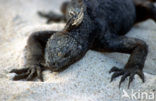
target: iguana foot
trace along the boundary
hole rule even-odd
[[[128,88],[129,88],[131,83],[134,79],[134,77],[136,74],[139,75],[139,76],[142,80],[142,82],[145,82],[144,75],[143,71],[137,68],[129,68],[127,69],[123,68],[125,69],[120,69],[116,67],[114,67],[108,72],[111,73],[113,72],[113,74],[111,78],[111,82],[116,78],[122,75],[119,85],[119,89],[121,85],[129,75],[129,79]]]
[[[25,79],[27,81],[31,81],[36,77],[42,81],[43,81],[42,70],[43,72],[42,66],[38,65],[32,65],[26,68],[20,69],[14,69],[9,72],[12,73],[16,73],[17,75],[12,79],[14,80],[18,80]]]

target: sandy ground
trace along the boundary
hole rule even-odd
[[[61,23],[57,24],[53,23],[49,25],[45,24],[45,19],[39,17],[36,12],[40,10],[45,11],[53,10],[54,11],[60,13],[59,10],[60,4],[65,0],[4,0],[0,0],[0,72],[0,101],[136,101],[140,100],[143,101],[154,101],[154,99],[149,95],[155,94],[155,100],[156,100],[156,85],[156,53],[155,55],[156,48],[156,24],[153,20],[148,20],[144,22],[134,26],[127,36],[140,38],[148,43],[149,47],[149,52],[145,66],[145,70],[146,82],[143,84],[137,75],[136,78],[132,84],[130,89],[128,91],[127,86],[128,80],[123,84],[121,89],[118,88],[118,85],[120,78],[111,83],[109,82],[111,76],[108,72],[112,66],[123,67],[127,60],[130,55],[115,53],[101,53],[93,51],[88,51],[83,59],[74,64],[64,71],[60,73],[52,73],[49,71],[44,71],[44,78],[45,82],[40,82],[12,81],[11,78],[16,74],[10,74],[9,71],[14,68],[22,68],[23,62],[23,49],[26,43],[27,38],[32,32],[40,30],[61,30],[65,24]],[[138,92],[137,94],[142,95],[142,92],[146,92],[147,96],[134,99],[131,95],[130,98],[122,98],[124,89],[130,96],[132,92]]]

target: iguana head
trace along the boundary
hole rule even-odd
[[[57,71],[68,65],[69,65],[75,62],[80,55],[81,57],[81,53],[85,50],[83,50],[81,45],[73,38],[70,36],[66,34],[61,33],[63,32],[59,32],[55,34],[48,40],[45,52],[45,58],[46,62],[45,60],[46,65],[49,69],[53,71]]]

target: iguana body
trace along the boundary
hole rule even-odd
[[[18,74],[12,79],[17,80],[24,79],[28,80],[32,80],[36,76],[43,81],[41,73],[46,67],[52,71],[60,71],[65,68],[66,68],[77,61],[82,58],[89,49],[99,51],[119,52],[122,53],[130,54],[130,57],[127,63],[123,69],[121,69],[114,67],[109,71],[113,73],[111,81],[118,76],[122,76],[119,87],[123,81],[129,76],[129,85],[133,80],[135,74],[138,74],[144,82],[144,78],[143,69],[146,58],[148,52],[148,48],[147,44],[143,41],[135,38],[131,38],[124,36],[133,26],[135,24],[141,21],[143,21],[149,18],[156,20],[156,9],[153,3],[153,1],[149,0],[73,0],[70,2],[65,2],[62,7],[62,11],[64,15],[59,15],[52,13],[47,14],[40,12],[40,15],[48,18],[48,22],[53,21],[60,21],[62,20],[66,22],[66,26],[63,30],[58,32],[54,31],[42,31],[33,33],[28,39],[26,48],[25,49],[25,54],[27,62],[26,64],[26,68],[18,70],[15,69],[10,71]]]

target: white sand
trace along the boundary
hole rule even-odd
[[[102,53],[91,51],[87,52],[84,58],[74,64],[64,71],[60,73],[51,73],[48,71],[44,71],[44,78],[45,82],[40,82],[12,81],[11,78],[16,74],[10,74],[8,73],[11,69],[16,68],[21,68],[23,63],[22,53],[27,39],[30,34],[35,31],[42,30],[61,30],[65,24],[51,24],[49,25],[45,24],[45,19],[39,18],[36,12],[40,10],[48,11],[51,10],[55,11],[59,13],[59,7],[62,0],[4,0],[0,0],[0,72],[0,101],[132,101],[132,99],[122,98],[123,89],[131,93],[132,89],[136,92],[137,90],[141,96],[141,91],[148,92],[148,100],[151,93],[149,92],[155,92],[152,90],[156,90],[156,76],[153,74],[156,74],[156,24],[153,20],[149,20],[137,25],[129,32],[128,36],[132,37],[136,37],[146,41],[149,46],[149,52],[145,66],[145,70],[146,82],[143,84],[137,75],[136,78],[131,85],[131,89],[127,90],[127,86],[128,80],[122,84],[121,90],[118,89],[118,85],[120,78],[116,79],[113,83],[109,83],[111,76],[108,72],[113,66],[123,67],[126,62],[129,56],[117,53]],[[144,101],[148,101],[146,98]]]

